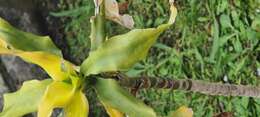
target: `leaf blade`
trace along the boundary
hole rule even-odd
[[[44,69],[51,77],[52,78],[57,81],[61,81],[67,79],[69,75],[70,74],[74,74],[75,72],[72,64],[64,60],[58,56],[53,54],[51,54],[44,52],[26,52],[15,50],[11,50],[0,47],[0,54],[6,54],[11,55],[18,56],[27,61],[38,65]]]
[[[193,115],[193,111],[191,109],[184,106],[182,106],[175,111],[171,113],[168,117],[192,117]]]
[[[123,113],[122,113],[115,109],[106,105],[104,102],[103,105],[106,111],[109,116],[110,117],[124,117]]]
[[[124,113],[129,116],[132,117],[156,117],[156,115],[152,108],[151,108],[147,106],[130,94],[122,89],[117,83],[117,82],[111,79],[97,79],[96,85],[95,86],[98,96],[102,103],[109,107],[117,110]]]
[[[89,110],[88,102],[85,96],[81,91],[79,91],[75,92],[75,93],[69,104],[64,108],[64,110],[66,117],[86,117],[86,114],[87,116],[89,112],[88,108]]]
[[[51,114],[53,109],[59,107],[65,107],[70,101],[73,96],[74,93],[73,86],[69,84],[62,82],[53,82],[47,87],[47,91],[46,89],[44,96],[41,101],[39,105],[38,110],[37,116],[40,117],[49,117]]]
[[[49,37],[44,36],[40,36],[34,35],[30,33],[24,32],[17,29],[12,26],[7,22],[4,19],[0,18],[0,54],[6,54],[18,56],[25,60],[25,61],[33,63],[38,65],[44,69],[54,80],[60,81],[66,79],[67,79],[69,74],[75,74],[74,67],[74,65],[69,62],[64,60],[62,57],[61,51],[56,47]]]
[[[5,94],[4,97],[4,108],[2,112],[0,114],[1,117],[19,117],[25,115],[25,114],[37,111],[38,105],[40,103],[40,99],[41,99],[48,84],[50,84],[52,80],[49,79],[41,81],[35,80],[33,80],[24,82],[22,88],[17,91],[13,93]],[[30,102],[27,101],[30,100]]]
[[[4,19],[0,18],[0,39],[1,39],[7,43],[10,46],[15,49],[17,49],[25,51],[43,51],[54,54],[58,56],[62,57],[62,55],[60,49],[57,48],[50,38],[51,37],[45,36],[39,36],[29,33],[21,31],[17,29],[12,26],[7,22]]]
[[[172,23],[174,23],[177,12],[177,10],[172,4],[171,9],[171,16],[169,22],[161,25],[156,28],[140,29],[136,29],[129,32],[121,35],[115,36],[107,40],[102,44],[94,51],[90,52],[89,57],[82,63],[80,71],[86,76],[87,76],[91,74],[96,74],[101,72],[118,71],[123,71],[128,69],[132,66],[137,62],[145,58],[147,54],[149,49],[153,44],[162,32],[168,28]]]

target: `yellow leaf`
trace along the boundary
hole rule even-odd
[[[71,84],[69,84],[62,82],[57,82],[57,81],[52,83],[48,86],[43,98],[40,103],[38,109],[38,117],[49,117],[51,114],[53,109],[59,107],[66,107],[67,105],[70,101],[74,94],[75,90]]]
[[[6,54],[18,56],[27,61],[38,65],[44,69],[55,81],[61,81],[67,79],[70,74],[74,74],[73,65],[70,63],[64,60],[58,56],[53,54],[51,54],[44,52],[27,52],[16,50],[11,50],[1,47],[0,48],[0,54]]]
[[[31,113],[37,111],[38,106],[43,96],[47,86],[53,81],[51,79],[47,79],[42,81],[34,80],[24,82],[21,88],[17,91],[12,93],[4,94],[4,107],[1,113],[0,112],[0,117],[20,117],[26,114]]]
[[[117,110],[107,105],[103,102],[101,101],[106,111],[110,117],[124,117],[124,114]]]
[[[192,117],[193,116],[193,112],[192,109],[188,108],[184,106],[181,107],[177,110],[169,115],[168,117]]]
[[[124,117],[123,113],[119,112],[118,110],[111,108],[107,107],[109,108],[106,108],[106,110],[109,116],[112,117]]]
[[[66,79],[67,79],[69,74],[75,74],[74,67],[72,64],[62,58],[61,50],[55,46],[55,45],[52,41],[48,36],[39,36],[26,32],[21,31],[15,28],[7,22],[4,19],[0,18],[0,54],[9,54],[21,57],[21,58],[38,65],[44,69],[54,80],[59,81]]]
[[[168,22],[170,24],[174,23],[178,13],[177,10],[177,9],[173,4],[172,2],[171,5],[172,3],[171,7],[170,8],[171,14],[170,18]]]
[[[67,117],[86,117],[88,115],[89,109],[88,102],[85,96],[81,91],[76,91],[74,95],[70,102],[64,109],[65,115]]]
[[[2,47],[7,48],[7,44],[8,45],[0,36],[0,47]]]

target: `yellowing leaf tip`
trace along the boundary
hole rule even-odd
[[[177,16],[177,8],[174,6],[173,2],[170,2],[171,5],[170,8],[171,13],[170,18],[168,22],[168,24],[173,24],[174,23]],[[173,1],[174,1],[175,0],[173,0]]]

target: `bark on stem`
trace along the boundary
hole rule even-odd
[[[143,77],[129,77],[124,74],[123,74],[116,72],[106,72],[108,73],[103,73],[96,75],[92,75],[90,79],[97,78],[113,79],[118,81],[119,84],[123,87],[125,87],[133,89],[135,93],[138,89],[143,89],[143,88],[147,89],[151,88],[158,89],[166,89],[179,90],[190,91],[204,94],[208,95],[212,95],[233,96],[240,96],[251,97],[260,98],[260,87],[253,86],[237,85],[232,84],[212,83],[198,80],[186,79],[171,79],[156,77],[147,77],[149,76]]]
[[[196,92],[208,95],[214,95],[233,96],[240,96],[253,97],[260,98],[260,87],[247,86],[241,85],[226,84],[216,83],[211,83],[203,81],[186,79],[187,80],[178,80],[166,79],[155,77],[138,77],[134,78],[120,78],[118,81],[121,86],[140,89],[143,88],[150,88],[161,89],[159,88],[165,89],[182,90]]]
[[[179,90],[190,91],[204,94],[208,95],[212,95],[233,96],[240,96],[251,97],[260,98],[260,87],[253,86],[237,85],[232,84],[212,83],[198,80],[184,79],[170,79],[155,77],[129,77],[123,74],[115,72],[116,73],[111,72],[113,73],[103,73],[96,75],[95,75],[91,77],[107,78],[111,78],[117,80],[119,84],[123,87],[126,87],[131,88],[137,91],[139,89],[145,88],[146,89],[152,88],[157,89],[166,89]]]

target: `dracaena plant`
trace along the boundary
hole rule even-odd
[[[80,67],[76,66],[63,58],[61,52],[54,44],[48,36],[38,36],[18,30],[2,19],[0,19],[0,54],[4,54],[17,56],[28,62],[35,64],[41,67],[49,74],[50,78],[42,81],[34,80],[24,82],[22,87],[17,92],[6,94],[4,96],[4,106],[3,110],[0,114],[1,117],[18,117],[33,112],[37,112],[38,117],[48,117],[51,115],[54,108],[62,108],[65,116],[68,117],[87,117],[89,109],[88,101],[82,89],[90,87],[94,88],[100,101],[104,106],[108,114],[112,117],[121,117],[125,116],[134,117],[155,117],[156,115],[152,108],[147,106],[124,89],[114,80],[100,76],[92,77],[94,75],[102,73],[110,72],[125,71],[129,69],[137,62],[145,58],[149,49],[154,43],[160,34],[174,23],[177,11],[172,2],[170,2],[170,17],[168,23],[162,24],[156,28],[140,29],[134,29],[126,33],[108,38],[105,31],[105,20],[112,20],[127,28],[132,29],[134,23],[132,17],[129,15],[123,15],[119,14],[118,5],[116,0],[94,0],[96,8],[95,15],[91,19],[91,51]],[[190,116],[190,110],[184,107],[182,107],[171,115],[178,117],[185,116]]]

